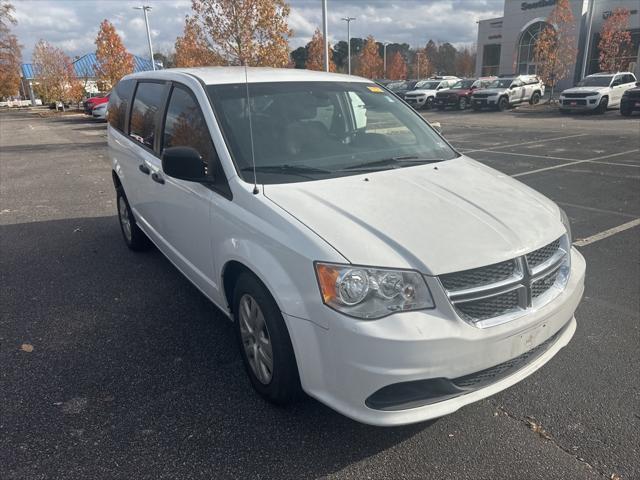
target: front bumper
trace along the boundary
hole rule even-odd
[[[438,106],[450,107],[451,106],[457,106],[459,102],[459,97],[451,98],[453,97],[436,97],[434,101],[434,105],[437,107]]]
[[[295,351],[303,387],[306,392],[346,416],[367,424],[389,426],[419,422],[447,415],[466,405],[495,394],[529,376],[553,357],[572,337],[576,328],[574,313],[584,291],[585,262],[580,253],[572,249],[571,276],[563,292],[548,304],[508,323],[485,329],[480,329],[436,310],[397,314],[374,321],[357,321],[326,308],[330,328],[326,330],[311,322],[285,315]],[[389,410],[368,406],[367,401],[373,394],[390,385],[432,379],[458,379],[478,373],[517,358],[544,343],[548,343],[532,359],[493,382],[483,383],[479,388],[454,396],[446,396],[421,406]]]
[[[599,98],[590,97],[582,98],[566,98],[561,96],[559,100],[560,102],[561,108],[568,110],[594,110],[598,107],[599,103]]]
[[[497,105],[499,97],[476,98],[472,97],[471,103],[472,107],[479,108],[495,108]]]
[[[425,105],[427,101],[427,97],[426,96],[422,97],[406,97],[405,95],[405,101],[410,105],[416,108],[419,108]]]

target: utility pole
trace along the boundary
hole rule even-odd
[[[322,0],[322,10],[323,26],[324,58],[324,63],[325,71],[329,73],[329,58],[328,35],[327,12],[327,0]]]
[[[156,68],[155,63],[153,56],[153,53],[151,37],[149,24],[148,17],[148,13],[153,7],[144,5],[142,6],[132,7],[138,10],[143,10],[146,28],[147,34],[148,45],[152,68],[155,72]]]
[[[386,53],[387,45],[390,43],[388,42],[384,42],[383,45],[383,76],[385,80],[387,77],[387,57]]]
[[[346,17],[341,19],[342,20],[347,22],[347,33],[348,55],[348,74],[351,75],[351,50],[350,39],[351,41],[350,32],[350,22],[356,20],[356,18],[354,17]]]

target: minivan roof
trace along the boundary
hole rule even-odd
[[[129,75],[125,78],[169,80],[176,80],[184,74],[196,77],[207,85],[245,83],[245,67],[239,66],[233,67],[212,67],[178,68],[142,72]],[[249,83],[272,82],[313,81],[374,83],[372,81],[361,77],[332,73],[299,69],[285,68],[247,67],[247,75]]]

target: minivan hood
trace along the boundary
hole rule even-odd
[[[539,193],[501,173],[464,156],[450,161],[325,180],[264,186],[265,196],[315,232],[353,264],[397,268],[412,268],[431,276],[488,265],[518,256],[547,244],[561,236],[564,231],[557,206]]]

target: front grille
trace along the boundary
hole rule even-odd
[[[564,236],[536,250],[514,259],[478,268],[441,275],[439,278],[457,314],[465,321],[482,328],[502,323],[532,307],[534,299],[537,307],[551,300],[550,296],[541,297],[555,285],[567,281],[568,275],[570,246],[567,237]]]
[[[532,283],[531,292],[532,298],[536,298],[547,292],[555,283],[557,279],[559,271],[558,268],[550,273],[538,280]]]
[[[566,100],[566,98],[563,102],[563,105],[579,105],[584,106],[587,104],[587,100]]]
[[[543,263],[548,260],[557,252],[560,247],[560,239],[559,239],[537,250],[526,255],[527,262],[530,268],[533,268]]]
[[[585,98],[591,96],[596,95],[596,92],[581,92],[577,93],[563,93],[562,95],[566,98]]]
[[[473,288],[499,282],[507,279],[514,274],[516,267],[514,260],[507,261],[479,268],[458,272],[442,275],[440,278],[443,285],[448,291],[455,291]]]
[[[492,95],[488,94],[485,94],[477,93],[479,94],[474,94],[473,96],[474,100],[476,98],[480,99],[483,98],[487,98]]]
[[[517,289],[509,292],[490,297],[462,303],[456,304],[455,308],[462,317],[469,321],[476,322],[513,312],[519,309],[519,297]]]

